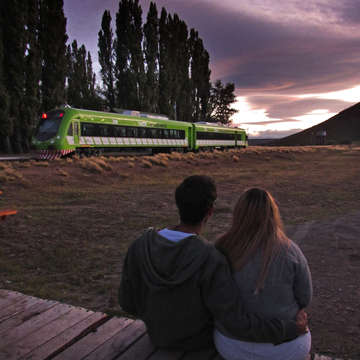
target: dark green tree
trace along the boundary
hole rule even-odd
[[[113,34],[111,26],[111,18],[110,11],[106,10],[104,13],[102,18],[101,29],[98,34],[98,49],[99,47],[98,55],[99,61],[101,68],[101,76],[103,84],[104,89],[103,93],[105,97],[106,104],[109,108],[111,112],[115,106],[115,99],[114,76],[114,47]]]
[[[68,37],[66,33],[66,20],[63,9],[63,0],[41,0],[40,7],[41,30],[40,31],[40,41],[42,52],[42,72],[41,83],[42,105],[43,110],[48,110],[64,103],[65,101],[66,52],[66,44]]]
[[[211,94],[209,104],[209,117],[208,121],[213,122],[218,122],[224,124],[228,124],[231,122],[230,117],[238,111],[230,107],[236,101],[236,97],[234,93],[235,87],[234,83],[228,83],[224,86],[221,81],[222,80],[217,80],[214,85],[211,89]]]
[[[151,2],[147,16],[147,20],[144,26],[144,51],[146,80],[144,86],[143,110],[154,113],[158,112],[159,82],[159,23],[157,7],[155,3]]]
[[[68,68],[67,79],[67,103],[72,106],[78,108],[83,108],[83,100],[84,98],[82,81],[83,82],[85,70],[85,60],[82,56],[81,51],[78,47],[77,41],[75,40],[70,44],[72,45],[67,47],[67,57],[68,63],[67,70]]]
[[[125,108],[140,109],[143,99],[144,69],[144,65],[142,47],[142,39],[143,35],[142,28],[142,9],[137,0],[121,0],[119,4],[119,9],[116,15],[116,30],[115,53],[116,60],[115,63],[115,72],[117,96],[117,106]]]
[[[29,150],[31,137],[36,125],[40,109],[40,92],[39,83],[41,76],[41,55],[39,35],[40,27],[40,0],[28,0],[25,4],[27,5],[26,22],[27,35],[26,42],[27,44],[25,58],[25,91],[23,103],[22,124],[22,137],[24,150]]]
[[[166,9],[162,8],[161,14],[159,22],[159,109],[160,113],[170,115],[173,110],[171,104],[171,60],[169,52],[169,44],[171,40],[170,35],[170,31],[168,21],[168,15]]]
[[[139,0],[133,0],[131,4],[132,20],[131,18],[132,28],[132,36],[130,44],[130,50],[131,58],[130,65],[131,71],[135,81],[136,94],[136,98],[134,104],[134,108],[140,110],[143,108],[144,96],[145,79],[144,66],[144,56],[142,48],[143,38],[142,13],[142,9],[139,3]]]
[[[211,89],[210,76],[211,72],[209,66],[209,55],[203,45],[203,41],[199,37],[198,32],[191,28],[189,41],[190,45],[191,83],[192,106],[193,110],[192,117],[192,122],[202,121],[206,121],[208,110],[208,104],[210,96],[210,87]]]
[[[9,102],[10,100],[8,95],[7,90],[4,84],[4,64],[3,66],[4,58],[3,33],[4,32],[0,31],[0,151],[11,152],[10,135],[12,131],[12,124],[10,120],[9,113]],[[4,19],[5,14],[4,11],[4,6],[5,2],[0,2],[0,29],[3,29],[5,24]]]
[[[171,32],[171,41],[170,45],[172,62],[172,82],[171,80],[172,90],[171,102],[175,112],[175,119],[181,121],[191,121],[191,91],[189,75],[190,55],[189,49],[188,32],[187,26],[185,22],[179,19],[178,15],[174,14],[172,21]]]
[[[9,98],[9,117],[8,121],[10,126],[8,127],[10,140],[13,150],[19,152],[23,152],[22,141],[22,116],[24,92],[25,80],[25,64],[26,38],[27,32],[24,31],[26,24],[26,8],[24,3],[19,0],[3,0],[1,5],[2,9],[2,22],[3,20],[2,32],[4,49],[3,64],[3,71],[4,85],[7,91]]]
[[[73,107],[97,110],[101,109],[102,102],[96,91],[96,78],[92,66],[92,61],[90,53],[86,50],[85,45],[78,47],[77,41],[75,39],[67,49],[68,68],[67,77],[67,102]]]

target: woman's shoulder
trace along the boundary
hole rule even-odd
[[[306,261],[305,257],[301,249],[298,244],[292,240],[290,238],[287,244],[282,246],[280,251],[281,257],[285,257],[289,261],[293,263],[297,263],[301,262]]]

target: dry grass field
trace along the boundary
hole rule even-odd
[[[342,147],[295,147],[289,148],[251,147],[247,149],[211,153],[165,154],[139,158],[132,157],[84,159],[66,159],[49,162],[0,163],[0,189],[4,191],[0,198],[0,209],[15,208],[19,213],[0,222],[0,287],[40,297],[53,299],[115,314],[123,314],[117,303],[117,290],[121,275],[121,267],[127,247],[143,229],[150,226],[158,228],[178,222],[173,197],[175,187],[189,174],[206,174],[212,176],[218,185],[218,199],[215,212],[204,234],[211,242],[227,229],[230,222],[232,209],[239,194],[248,187],[261,186],[271,191],[277,200],[289,235],[300,244],[310,264],[314,285],[314,299],[309,311],[314,351],[344,358],[360,359],[360,315],[358,310],[360,294],[359,281],[360,259],[360,148]]]

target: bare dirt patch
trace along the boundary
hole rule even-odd
[[[190,174],[208,174],[216,180],[218,187],[218,199],[215,213],[204,235],[212,242],[229,226],[232,209],[240,192],[251,186],[260,186],[269,189],[277,199],[289,235],[299,243],[309,261],[314,280],[314,300],[309,310],[314,352],[346,358],[360,359],[360,315],[358,309],[359,302],[360,232],[360,149],[345,147],[310,147],[276,148],[252,147],[245,150],[209,153],[160,155],[138,159],[134,157],[60,160],[46,163],[0,163],[0,189],[4,191],[0,199],[0,209],[15,208],[19,214],[0,222],[0,287],[116,314],[123,314],[117,303],[117,290],[121,275],[121,267],[127,247],[144,228],[151,226],[159,228],[178,221],[173,199],[174,187]]]

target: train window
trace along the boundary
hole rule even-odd
[[[181,139],[185,139],[185,131],[183,130],[179,130],[179,138]]]
[[[133,135],[132,128],[128,127],[126,129],[126,133],[127,137],[133,137]]]
[[[56,136],[58,132],[62,118],[64,117],[64,112],[56,110],[57,111],[51,111],[43,115],[38,126],[35,137],[37,140],[44,141]]]
[[[106,125],[102,124],[99,124],[98,127],[98,136],[105,137],[107,136],[107,130]]]
[[[169,130],[165,129],[163,129],[163,138],[168,139],[169,137]]]
[[[72,123],[70,123],[67,134],[69,136],[73,136],[73,128]]]
[[[127,131],[126,127],[122,126],[116,126],[115,128],[117,138],[118,137],[126,137],[127,135]]]
[[[116,133],[115,126],[111,125],[106,125],[107,127],[107,134],[108,134],[107,136],[111,137],[115,137],[116,135]]]
[[[131,137],[134,138],[138,137],[138,128],[134,127],[127,127],[126,129],[126,133],[127,137]]]
[[[97,125],[96,124],[86,123],[81,123],[81,134],[84,136],[98,136],[97,127]]]
[[[139,137],[142,138],[147,138],[147,132],[146,130],[148,129],[144,128],[140,128],[138,129]]]
[[[154,138],[158,138],[160,137],[159,130],[157,129],[149,129],[151,133],[151,136],[149,137],[156,139]]]

